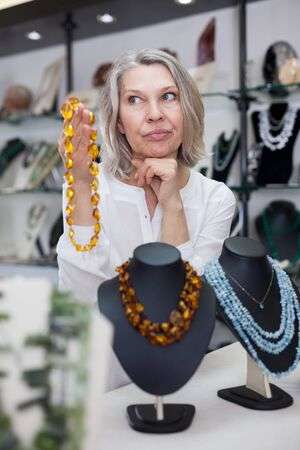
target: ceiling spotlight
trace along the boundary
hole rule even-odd
[[[194,3],[196,1],[194,0],[175,0],[175,4],[176,3],[180,5],[189,5]]]
[[[36,31],[34,31],[27,33],[26,36],[28,39],[33,40],[40,40],[42,36],[41,35],[41,34]]]
[[[116,18],[110,14],[108,13],[104,13],[106,14],[98,15],[96,17],[97,21],[103,23],[108,24],[112,23],[116,21]]]

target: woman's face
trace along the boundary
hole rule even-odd
[[[157,158],[170,157],[177,157],[177,152],[182,142],[183,130],[183,116],[179,96],[179,92],[171,75],[167,68],[161,64],[156,63],[149,65],[141,65],[125,72],[122,78],[120,89],[120,102],[118,127],[120,132],[124,134],[133,152],[133,156],[139,158],[153,157]]]

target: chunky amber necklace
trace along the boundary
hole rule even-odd
[[[179,301],[175,310],[172,311],[168,321],[160,323],[150,321],[144,312],[144,306],[138,299],[134,289],[131,285],[128,270],[129,261],[127,261],[116,269],[119,274],[119,289],[126,316],[129,322],[139,333],[150,341],[152,345],[166,346],[181,340],[190,327],[195,314],[199,307],[199,293],[203,282],[196,272],[188,262],[184,262],[186,275],[184,287],[180,294]]]
[[[75,192],[72,186],[74,185],[75,179],[71,170],[73,167],[73,157],[74,147],[72,141],[75,131],[71,123],[75,111],[78,109],[80,102],[76,97],[70,97],[62,106],[60,112],[64,119],[64,126],[63,130],[65,138],[64,137],[65,159],[65,166],[66,170],[65,177],[67,185],[66,195],[67,199],[66,212],[66,221],[69,226],[68,235],[71,242],[78,252],[86,252],[91,250],[97,245],[101,228],[100,221],[100,212],[98,208],[98,204],[100,199],[98,192],[98,184],[99,166],[96,160],[100,154],[100,151],[95,142],[97,138],[97,131],[93,132],[90,137],[90,144],[88,149],[88,153],[91,158],[91,161],[89,165],[89,172],[94,178],[90,184],[91,192],[91,203],[93,207],[93,217],[95,218],[96,222],[94,226],[94,233],[87,244],[77,244],[75,237],[75,232],[73,228],[74,222],[73,215],[75,208],[74,202],[75,198]],[[92,126],[95,122],[95,117],[94,113],[90,112],[90,123]]]

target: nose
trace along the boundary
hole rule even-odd
[[[147,112],[147,121],[149,122],[158,121],[162,119],[164,117],[162,109],[158,101],[154,100],[149,102]]]

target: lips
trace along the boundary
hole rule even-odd
[[[157,130],[153,130],[145,135],[143,136],[146,138],[150,140],[155,140],[155,141],[164,139],[170,135],[171,133],[171,131],[166,129],[155,129]]]

